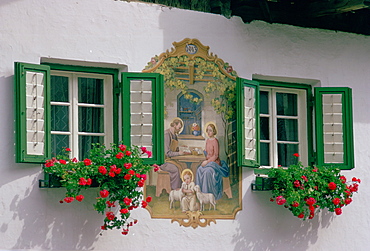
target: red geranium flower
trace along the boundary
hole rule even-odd
[[[312,205],[316,203],[316,201],[313,197],[309,197],[306,201],[307,206],[308,205]]]
[[[285,204],[286,200],[283,196],[280,196],[276,197],[276,202],[278,205],[282,205]]]
[[[341,215],[342,213],[342,209],[340,208],[335,208],[335,211],[336,215]]]
[[[82,177],[79,179],[79,185],[86,185],[87,183],[86,179]]]
[[[103,175],[104,175],[108,172],[107,171],[106,167],[102,166],[99,166],[98,171],[100,173]]]
[[[340,202],[340,198],[334,198],[332,201],[334,205],[338,205]]]
[[[130,211],[126,208],[122,209],[119,211],[123,214],[126,214]]]
[[[113,212],[110,211],[106,213],[106,216],[108,220],[114,220],[115,216]]]
[[[118,159],[122,159],[124,155],[122,152],[120,152],[116,154],[116,158]]]
[[[353,201],[352,200],[351,198],[347,198],[346,200],[345,198],[345,202],[344,200],[345,204],[349,205],[347,204],[349,204]]]
[[[343,184],[346,183],[346,177],[344,176],[340,176],[339,179],[341,179]]]
[[[137,185],[139,186],[137,187],[143,187],[144,185],[144,181],[143,180],[139,180]]]
[[[125,151],[127,147],[124,145],[119,145],[119,149],[122,151]]]
[[[45,167],[50,167],[54,166],[54,161],[50,160],[47,160],[45,163]]]
[[[154,172],[157,172],[159,170],[159,166],[156,164],[153,165],[154,168]]]
[[[131,198],[125,197],[123,201],[124,201],[124,203],[128,206],[131,204],[132,200]]]
[[[125,163],[124,166],[126,169],[130,169],[132,167],[132,163]]]
[[[152,197],[150,196],[149,195],[146,199],[146,202],[150,203],[152,201]]]
[[[337,186],[334,182],[330,182],[328,185],[328,187],[330,190],[334,190],[338,187]]]
[[[126,153],[126,156],[130,156],[132,154],[131,151],[126,151],[125,155]]]
[[[301,156],[297,153],[294,153],[293,155],[294,157],[298,157]]]
[[[149,159],[150,158],[152,157],[152,152],[150,151],[145,152],[147,153]]]
[[[130,180],[131,179],[131,175],[130,174],[126,174],[124,177],[125,180]]]
[[[147,152],[147,151],[146,147],[141,147],[142,153],[143,154]]]
[[[115,207],[115,204],[113,200],[113,202],[109,201],[106,201],[106,203],[109,208],[114,207]]]
[[[67,197],[63,199],[65,200],[64,201],[67,203],[71,203],[74,199],[74,197]]]
[[[300,187],[301,185],[300,181],[298,180],[296,180],[293,182],[295,187]]]
[[[84,198],[84,196],[82,195],[77,195],[76,198],[77,201],[81,202]]]
[[[65,165],[67,162],[65,160],[61,159],[60,158],[59,163]]]
[[[88,166],[92,164],[92,161],[89,159],[85,159],[84,162],[85,166]]]
[[[69,148],[65,148],[65,151],[70,152],[72,150]]]
[[[104,198],[108,197],[109,193],[107,190],[102,190],[100,191],[100,195],[103,199]]]

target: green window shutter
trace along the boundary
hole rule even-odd
[[[50,70],[49,66],[21,63],[15,62],[15,114],[16,158],[16,162],[35,163],[43,163],[45,160],[50,158]]]
[[[335,166],[341,169],[350,169],[354,168],[354,154],[353,131],[352,106],[352,91],[350,88],[342,87],[319,87],[315,89],[315,101],[316,131],[316,143],[317,159],[316,164],[319,166]]]
[[[148,158],[144,157],[145,163],[150,164],[162,164],[164,160],[164,100],[163,75],[156,73],[122,73],[122,121],[122,139],[124,144],[129,145],[136,145],[140,147],[144,146],[145,147],[152,152],[152,157]]]
[[[237,131],[238,139],[237,144],[238,162],[238,166],[259,167],[260,166],[259,145],[260,144],[259,139],[259,82],[238,78],[237,79],[237,87],[236,91],[237,95]]]

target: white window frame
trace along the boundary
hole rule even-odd
[[[260,140],[260,143],[270,143],[269,155],[270,161],[269,159],[270,166],[260,166],[269,168],[278,166],[278,156],[277,143],[278,145],[276,126],[277,122],[277,118],[283,118],[286,116],[277,115],[276,106],[276,93],[279,92],[294,94],[297,94],[298,115],[294,118],[297,118],[298,122],[298,152],[300,155],[299,159],[304,166],[308,165],[308,158],[307,154],[308,150],[308,144],[307,121],[307,95],[306,90],[302,89],[288,88],[276,87],[270,86],[268,87],[260,85],[260,92],[264,91],[269,93],[268,97],[269,103],[269,115],[261,114],[260,112],[260,117],[269,117],[269,126],[270,140]],[[292,118],[290,115],[289,118]]]
[[[69,103],[61,102],[50,102],[50,105],[58,105],[69,106],[69,132],[61,131],[51,131],[51,134],[64,135],[69,135],[69,147],[71,150],[71,156],[74,157],[79,158],[79,135],[96,136],[104,136],[104,144],[108,146],[113,142],[113,92],[112,94],[113,86],[113,80],[111,75],[77,72],[63,71],[51,70],[51,76],[59,76],[68,77],[69,89]],[[92,104],[82,104],[78,103],[78,77],[94,78],[103,80],[104,90],[104,104],[100,105]],[[78,131],[78,109],[80,106],[89,107],[100,107],[104,109],[104,133],[87,133]]]

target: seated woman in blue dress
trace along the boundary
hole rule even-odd
[[[219,154],[219,143],[215,136],[217,133],[216,127],[213,123],[209,123],[206,127],[206,133],[209,137],[206,141],[205,151],[206,159],[201,164],[198,168],[196,174],[196,184],[200,186],[201,191],[204,193],[212,193],[215,197],[216,200],[220,199],[223,194],[223,177],[229,177],[229,169],[227,163],[224,161],[220,161]]]

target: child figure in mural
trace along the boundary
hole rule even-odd
[[[193,172],[189,169],[184,169],[181,175],[183,182],[182,187],[181,189],[185,196],[182,198],[181,203],[182,212],[191,211],[196,211],[198,207],[197,206],[196,197],[194,187],[195,187],[195,183],[193,181]]]
[[[204,160],[198,168],[196,174],[196,183],[200,186],[200,190],[204,193],[212,193],[217,201],[219,199],[223,196],[223,177],[229,177],[229,168],[226,162],[220,160],[219,155],[219,144],[218,139],[214,137],[217,133],[216,125],[211,122],[207,123],[205,128],[208,139],[206,140],[205,151],[206,160]]]
[[[171,189],[174,190],[179,190],[181,186],[181,181],[180,174],[185,167],[186,169],[186,164],[170,158],[186,154],[192,154],[183,151],[179,151],[178,143],[178,139],[177,135],[182,132],[183,126],[183,121],[179,118],[174,118],[170,124],[170,128],[166,129],[164,134],[165,138],[165,163],[159,167],[161,170],[169,172]]]

